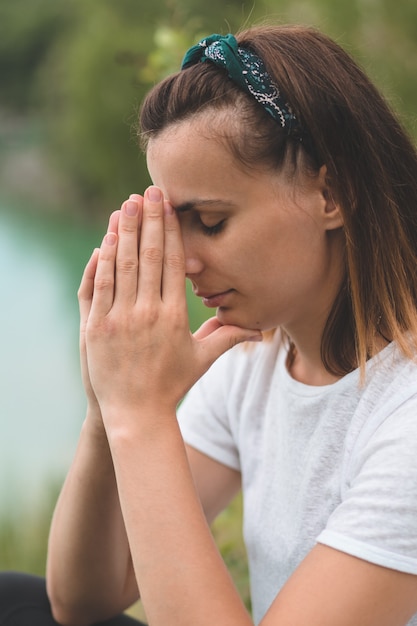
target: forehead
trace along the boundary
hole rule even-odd
[[[165,150],[170,148],[174,144],[180,154],[182,148],[195,151],[214,150],[220,143],[222,149],[226,148],[224,139],[233,140],[238,132],[238,124],[232,123],[230,114],[223,112],[216,114],[212,112],[208,112],[195,115],[189,118],[169,125],[149,140],[147,150],[147,158],[152,160],[152,154],[156,151]]]
[[[161,188],[165,196],[175,208],[187,206],[199,207],[199,210],[212,211],[218,210],[220,206],[227,207],[259,207],[260,203],[264,206],[269,203],[273,204],[293,193],[293,186],[289,185],[282,173],[259,167],[250,170],[244,167],[218,135],[213,133],[211,127],[200,120],[191,119],[168,127],[149,141],[147,153],[148,170],[154,184]]]
[[[154,184],[163,187],[178,182],[190,184],[192,180],[199,184],[206,184],[211,181],[213,185],[233,184],[237,184],[241,178],[250,174],[233,154],[224,139],[231,137],[231,133],[236,132],[227,125],[225,119],[219,119],[216,125],[202,116],[172,124],[149,140],[146,154],[148,169]]]

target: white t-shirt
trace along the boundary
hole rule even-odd
[[[192,389],[180,407],[178,417],[185,441],[214,459],[241,472],[244,498],[244,536],[248,554],[254,621],[259,622],[284,583],[314,545],[319,542],[371,562],[400,571],[417,574],[417,365],[401,355],[393,343],[367,364],[365,381],[361,387],[357,370],[333,384],[325,386],[309,386],[292,379],[285,366],[285,351],[276,332],[273,341],[244,347],[237,346],[221,357]],[[408,624],[417,626],[417,615]]]

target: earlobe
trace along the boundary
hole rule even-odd
[[[325,221],[327,230],[332,230],[340,228],[344,226],[343,217],[339,203],[333,198],[331,191],[327,189],[324,191],[323,196],[325,200]]]
[[[326,230],[332,230],[343,227],[343,216],[341,210],[340,205],[336,200],[333,193],[330,179],[327,173],[327,169],[325,165],[323,165],[319,173],[322,183],[322,194],[324,201],[324,217]]]

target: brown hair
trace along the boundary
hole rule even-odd
[[[266,114],[260,105],[238,89],[222,70],[210,63],[199,64],[165,79],[149,93],[142,106],[140,124],[144,142],[168,126],[199,113],[234,109],[241,131],[227,140],[236,157],[245,165],[265,163],[277,169],[291,161],[295,169],[305,167],[315,172],[325,163],[332,196],[339,204],[343,214],[346,249],[345,277],[324,329],[321,346],[322,361],[330,373],[342,375],[364,364],[368,358],[377,352],[377,337],[382,335],[387,341],[395,340],[407,356],[411,357],[417,340],[417,151],[382,96],[350,56],[332,40],[313,29],[296,26],[267,26],[248,29],[237,35],[239,45],[252,51],[262,58],[270,75],[286,95],[306,134],[303,138],[287,136],[275,121]]]

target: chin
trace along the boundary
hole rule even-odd
[[[216,317],[222,325],[234,325],[243,328],[259,330],[267,334],[264,336],[271,338],[276,330],[280,326],[279,322],[263,320],[258,317],[257,318],[249,315],[245,315],[238,311],[226,308],[219,307],[216,312]]]
[[[216,308],[216,317],[219,322],[223,325],[235,325],[239,326],[244,327],[244,324],[242,324],[242,316],[235,313],[236,312],[228,308],[222,307]]]
[[[255,321],[248,316],[232,310],[224,307],[219,307],[216,312],[216,317],[222,325],[234,325],[243,328],[264,330],[261,325],[259,321]]]

